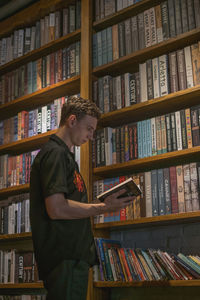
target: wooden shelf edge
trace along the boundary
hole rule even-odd
[[[0,241],[2,241],[15,240],[17,239],[18,240],[31,239],[32,237],[32,233],[30,232],[23,232],[25,233],[11,234],[0,235]]]
[[[101,288],[110,288],[121,287],[119,288],[126,287],[157,287],[185,287],[196,286],[200,287],[200,280],[172,280],[166,281],[168,280],[164,281],[149,281],[121,282],[104,282],[102,281],[94,282],[94,287]]]
[[[157,155],[144,158],[141,158],[129,161],[124,163],[120,163],[108,166],[101,167],[95,168],[93,170],[93,174],[96,176],[102,177],[106,177],[117,176],[113,174],[124,174],[124,172],[136,172],[146,170],[158,169],[163,167],[164,166],[172,164],[177,165],[186,158],[191,160],[192,161],[198,161],[199,159],[200,150],[200,146],[198,146],[191,148],[177,151],[169,152],[162,154]]]
[[[180,221],[181,222],[185,221],[186,222],[194,222],[200,220],[200,211],[197,211],[193,212],[188,212],[172,214],[159,216],[151,217],[142,217],[138,219],[122,221],[110,222],[100,223],[98,224],[94,224],[94,228],[95,230],[108,229],[112,230],[113,229],[130,227],[144,226],[154,225],[154,226],[158,225],[159,226],[166,223],[176,222]]]
[[[144,63],[147,59],[156,57],[169,52],[175,49],[179,49],[186,46],[198,41],[199,40],[200,32],[200,28],[196,28],[188,32],[178,35],[180,36],[170,38],[152,46],[141,49],[130,54],[122,57],[109,63],[93,68],[92,72],[94,76],[102,76],[110,74],[110,75],[115,74],[115,76],[120,75],[125,68],[128,71],[133,72],[133,64],[139,65],[139,63]]]
[[[14,142],[7,144],[1,145],[0,148],[0,155],[6,154],[7,153],[15,155],[20,151],[21,152],[26,152],[28,148],[30,150],[38,148],[37,149],[48,140],[51,135],[56,133],[57,129],[53,129],[55,130],[48,131],[44,133],[35,135],[35,136],[30,137]]]
[[[14,186],[7,188],[1,189],[0,192],[0,199],[6,198],[12,195],[20,194],[24,192],[28,192],[29,190],[29,186],[30,188],[29,184],[25,184],[23,185]]]
[[[29,52],[27,54],[17,58],[1,66],[0,67],[0,75],[2,75],[24,64],[37,59],[44,55],[47,55],[65,46],[66,48],[66,46],[74,41],[75,42],[79,40],[81,36],[81,30],[79,29],[71,33],[47,44],[39,48]]]
[[[80,91],[80,75],[78,75],[73,77],[44,88],[39,90],[35,92],[16,99],[9,102],[1,105],[0,108],[0,120],[8,119],[8,118],[13,116],[17,114],[19,111],[37,107],[40,106],[45,105],[53,100],[54,100],[62,96],[71,95]]]
[[[34,283],[10,283],[0,284],[0,289],[43,289],[44,287],[43,283],[41,282],[38,282]]]

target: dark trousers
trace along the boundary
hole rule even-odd
[[[44,281],[44,285],[47,291],[47,300],[86,300],[87,293],[88,279],[89,266],[86,262],[82,261],[69,260],[65,260],[57,266],[48,276]]]

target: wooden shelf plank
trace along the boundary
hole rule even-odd
[[[35,283],[10,283],[0,284],[0,289],[43,289],[44,287],[42,282],[37,282]]]
[[[161,287],[159,286],[168,287],[185,287],[196,286],[200,286],[200,280],[171,280],[167,281],[145,281],[125,282],[99,282],[94,282],[94,286],[100,288],[108,288],[121,287],[119,288],[126,287],[154,287],[152,286],[157,287],[155,286]]]
[[[145,217],[137,219],[131,220],[112,222],[110,222],[95,224],[94,225],[95,230],[110,229],[108,230],[119,229],[126,229],[130,227],[133,228],[143,227],[152,226],[168,225],[174,223],[184,223],[195,222],[200,221],[200,211],[196,211],[194,212],[189,212],[173,214],[159,216],[153,217]]]
[[[45,55],[47,55],[71,44],[76,42],[76,41],[80,40],[81,34],[81,30],[79,29],[74,32],[62,37],[43,46],[30,52],[25,55],[11,61],[1,66],[0,67],[0,75],[2,75],[14,69],[18,68],[18,67],[31,61],[37,60],[39,58]]]
[[[163,168],[172,165],[176,165],[185,163],[185,161],[192,162],[199,161],[200,153],[200,146],[193,147],[193,148],[176,151],[149,157],[138,159],[126,162],[103,167],[94,168],[93,173],[95,176],[104,178],[111,177],[115,177],[117,173],[119,175],[127,174],[155,169]]]
[[[23,110],[27,110],[36,108],[36,107],[45,105],[58,98],[62,96],[71,95],[78,93],[80,90],[80,76],[75,76],[71,78],[52,85],[35,92],[31,94],[26,95],[10,102],[4,104],[0,106],[0,120],[8,119],[9,118],[15,115],[20,111]]]
[[[123,73],[128,72],[132,73],[139,70],[139,64],[144,62],[148,59],[160,56],[169,52],[175,50],[185,47],[192,44],[196,42],[200,39],[200,28],[198,28],[182,34],[176,37],[171,38],[153,46],[145,48],[122,57],[119,59],[93,69],[93,76],[100,77],[105,75],[109,75],[116,76]]]
[[[199,104],[200,90],[200,85],[183,90],[168,94],[168,95],[140,103],[118,110],[113,111],[106,114],[103,114],[101,118],[98,123],[98,127],[114,126],[118,126],[124,124],[124,120],[126,120],[126,123],[135,122],[153,117],[164,114],[183,109],[194,106]]]
[[[31,239],[32,237],[32,233],[30,232],[23,232],[25,233],[11,234],[0,235],[0,240],[1,242],[5,241],[9,241],[12,240],[12,241],[16,240],[20,241],[19,240]]]
[[[0,192],[0,198],[1,200],[4,199],[8,198],[10,196],[19,194],[24,193],[29,191],[29,184],[26,184],[22,185],[14,186],[7,188],[1,189]]]
[[[133,16],[138,14],[151,7],[152,7],[152,0],[143,0],[143,1],[136,3],[113,14],[102,19],[98,21],[93,22],[93,28],[96,32],[97,31],[103,30],[103,29],[113,25]],[[154,0],[153,6],[154,4],[154,6],[162,2],[164,0]]]
[[[38,149],[45,143],[46,143],[51,135],[56,133],[57,129],[53,130],[40,134],[14,142],[0,146],[0,155],[6,154],[6,153],[15,155],[18,154],[23,153],[37,149]]]

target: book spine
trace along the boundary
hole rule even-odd
[[[178,213],[178,200],[177,185],[176,168],[175,166],[169,168],[170,174],[170,183],[171,199],[171,203],[172,213]]]
[[[176,166],[177,181],[177,185],[178,201],[179,213],[181,212],[185,212],[185,207],[184,190],[184,186],[183,173],[183,169],[182,165],[178,165],[180,166]]]

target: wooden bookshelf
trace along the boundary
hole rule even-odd
[[[18,240],[18,241],[20,240],[24,240],[31,239],[32,237],[32,233],[30,232],[26,232],[24,233],[12,234],[8,234],[0,235],[0,240],[1,242]]]
[[[198,161],[200,153],[200,146],[192,148],[171,152],[166,153],[139,159],[129,161],[124,163],[120,163],[108,166],[100,167],[93,169],[93,174],[98,177],[104,178],[109,177],[115,177],[117,173],[118,175],[127,174],[131,172],[133,173],[141,171],[145,171],[149,170],[162,168],[166,167],[170,165],[176,165],[185,163],[185,161],[190,162]]]
[[[29,191],[29,184],[25,184],[23,185],[13,186],[8,188],[0,189],[0,200],[8,198],[10,196],[19,194],[24,193]]]
[[[24,289],[22,290],[27,289],[43,289],[44,287],[42,282],[37,282],[35,283],[10,283],[0,284],[0,290],[5,289],[5,290],[8,289]]]
[[[47,142],[49,138],[52,134],[56,133],[57,129],[30,137],[14,142],[0,146],[0,155],[6,154],[6,153],[14,155],[18,154],[23,153],[37,149],[39,149],[43,144]]]
[[[35,92],[16,99],[10,102],[4,104],[0,106],[0,120],[8,119],[9,118],[15,115],[20,111],[24,110],[28,110],[36,108],[36,107],[45,105],[58,98],[62,96],[68,95],[72,95],[78,93],[80,90],[80,76],[75,76],[73,77],[59,82],[42,89]]]
[[[176,93],[171,93],[165,96],[150,100],[140,103],[114,111],[108,113],[103,115],[102,116],[98,124],[99,127],[114,126],[118,126],[124,124],[126,119],[126,123],[134,122],[146,119],[160,115],[169,113],[173,111],[179,110],[190,107],[194,105],[199,105],[200,89],[200,85],[196,86],[188,89],[175,92]]]
[[[121,229],[136,228],[140,227],[157,226],[174,224],[185,223],[197,222],[200,221],[200,211],[197,211],[193,212],[189,212],[172,214],[159,216],[151,217],[143,217],[138,219],[122,221],[110,222],[101,223],[97,224],[94,224],[94,229],[99,230],[106,229],[104,230]]]
[[[100,77],[108,75],[116,76],[123,73],[128,72],[132,73],[138,71],[138,64],[142,63],[148,59],[156,57],[178,49],[184,48],[186,46],[196,42],[200,39],[200,28],[198,28],[182,34],[181,34],[176,37],[166,40],[153,46],[142,49],[134,52],[128,55],[122,57],[105,65],[99,66],[93,69],[93,76]]]
[[[192,287],[199,286],[200,286],[200,280],[172,280],[166,281],[168,280],[164,281],[145,281],[125,282],[103,282],[105,281],[94,282],[94,286],[100,288],[110,288],[121,287],[119,288],[128,287],[151,287],[155,286],[160,287],[158,286],[169,287],[189,287],[194,286]]]
[[[67,47],[67,46],[80,40],[81,34],[81,30],[79,29],[74,32],[62,37],[43,46],[39,48],[29,52],[25,55],[24,55],[5,64],[1,66],[0,67],[0,76],[8,72],[21,66],[22,65],[27,63],[38,59],[45,55],[45,56],[62,48]]]
[[[99,31],[102,30],[107,27],[111,26],[116,23],[120,22],[128,18],[138,14],[151,7],[152,7],[152,1],[150,0],[144,0],[140,2],[138,2],[113,14],[98,21],[93,22],[93,28],[95,31]],[[153,4],[154,6],[164,1],[165,0],[154,0]]]

